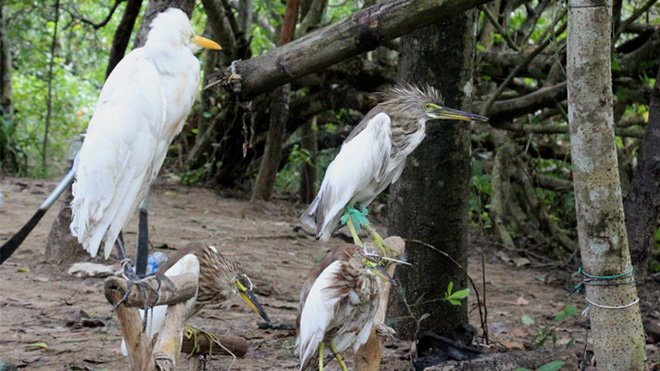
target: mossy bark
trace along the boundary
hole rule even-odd
[[[415,243],[407,243],[406,250],[411,266],[402,266],[397,271],[397,279],[405,290],[406,304],[395,291],[390,297],[391,307],[387,317],[397,320],[393,325],[400,337],[411,340],[418,335],[417,320],[410,318],[409,308],[418,321],[426,312],[430,316],[420,323],[421,329],[434,331],[442,335],[449,335],[456,326],[467,321],[467,305],[464,301],[461,306],[454,306],[441,299],[450,281],[456,290],[468,287],[465,272],[467,265],[467,216],[470,167],[470,127],[464,122],[432,121],[427,124],[427,137],[409,158],[401,178],[393,187],[390,203],[390,215],[389,234],[424,241],[446,252],[462,265],[462,269],[432,249]],[[403,37],[399,75],[401,80],[419,84],[429,84],[439,89],[445,98],[445,105],[459,108],[468,106],[472,89],[472,78],[475,43],[474,29],[477,12],[469,11]]]
[[[604,2],[593,0],[570,0],[569,5],[568,52],[567,56],[569,121],[579,243],[584,271],[592,275],[605,276],[617,275],[629,270],[631,266],[623,209],[613,125],[611,70],[611,8]],[[596,362],[599,370],[644,370],[645,342],[638,304],[628,305],[635,302],[637,295],[635,284],[621,285],[587,285],[586,297],[592,303],[589,310]],[[619,309],[606,309],[601,306],[622,307]]]

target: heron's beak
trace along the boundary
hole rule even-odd
[[[384,267],[379,264],[369,265],[368,267],[372,272],[383,279],[388,280],[389,280],[392,286],[396,287],[397,285],[396,281],[391,277],[385,269]]]
[[[193,43],[201,48],[211,49],[216,50],[222,50],[222,47],[217,43],[209,39],[199,36],[195,35],[192,39]]]
[[[454,109],[442,106],[431,104],[431,108],[425,110],[428,116],[434,119],[448,119],[453,120],[474,121],[483,122],[488,121],[488,118],[483,116]]]
[[[245,291],[239,291],[238,294],[242,300],[246,302],[251,309],[256,313],[260,315],[266,322],[271,323],[271,321],[266,313],[263,308],[257,300],[255,295],[250,289]]]

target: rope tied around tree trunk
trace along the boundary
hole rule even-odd
[[[581,291],[583,287],[588,285],[593,286],[618,286],[635,284],[635,279],[633,274],[634,266],[631,266],[628,270],[620,274],[601,276],[590,274],[584,271],[582,266],[578,269],[577,273],[583,275],[587,278],[577,285],[575,287],[572,293],[573,294]],[[632,302],[626,304],[615,306],[606,305],[597,303],[591,300],[587,297],[585,297],[586,305],[582,315],[586,317],[588,314],[589,306],[592,305],[598,308],[607,309],[624,309],[633,306],[639,302],[639,297],[635,298]]]

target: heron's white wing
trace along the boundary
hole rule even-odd
[[[314,283],[305,301],[300,320],[300,326],[296,342],[296,352],[300,355],[301,371],[305,367],[315,354],[319,344],[323,339],[325,332],[335,313],[337,306],[344,295],[336,295],[336,291],[331,288],[335,283],[335,277],[339,273],[342,261],[335,261],[323,270]]]
[[[160,139],[154,135],[148,123],[162,121],[162,107],[159,74],[151,62],[140,57],[141,53],[132,53],[117,72],[112,74],[102,92],[94,114],[90,122],[78,159],[77,180],[73,187],[74,199],[72,203],[73,220],[71,226],[72,232],[92,256],[96,255],[102,241],[106,240],[104,255],[108,258],[117,235],[125,225],[147,190],[147,176],[153,166],[154,151]]]
[[[302,221],[309,225],[317,230],[317,236],[326,242],[339,222],[341,211],[356,195],[369,189],[371,184],[380,182],[384,175],[391,150],[390,118],[386,113],[382,112],[370,119],[364,128],[349,141],[345,142],[342,146],[339,153],[328,167],[319,191],[315,199],[302,217]]]
[[[180,259],[170,268],[164,273],[168,278],[186,273],[192,273],[199,277],[199,272],[200,268],[198,258],[193,254],[187,254]],[[164,323],[167,307],[169,307],[165,305],[153,307],[148,313],[147,326],[147,330],[148,338],[151,339],[153,335],[160,331]],[[196,295],[186,302],[186,311],[189,312],[195,304],[196,299]],[[125,342],[122,338],[121,350],[124,356],[128,355]],[[140,308],[140,317],[144,316],[144,311]]]

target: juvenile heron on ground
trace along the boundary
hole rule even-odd
[[[316,229],[317,237],[324,241],[328,241],[332,233],[342,224],[348,224],[355,243],[361,245],[358,233],[362,226],[373,236],[375,243],[387,257],[393,253],[385,245],[382,239],[369,225],[366,208],[374,198],[400,177],[405,165],[406,158],[423,141],[427,121],[435,119],[473,121],[487,121],[486,117],[445,107],[440,93],[432,87],[422,88],[407,85],[396,87],[384,94],[384,100],[372,109],[366,115],[345,140],[339,153],[328,167],[318,194],[301,218],[303,222]]]
[[[304,370],[318,361],[319,370],[323,370],[323,356],[332,354],[339,362],[342,370],[347,370],[341,353],[351,347],[355,351],[368,340],[373,326],[383,326],[373,320],[379,304],[379,279],[387,279],[395,283],[379,263],[380,256],[367,253],[362,247],[351,244],[344,244],[333,248],[323,259],[312,268],[301,291],[300,306],[297,323],[296,351],[300,358],[300,370]]]
[[[235,295],[239,297],[256,313],[269,323],[271,322],[252,290],[252,283],[250,279],[237,264],[220,253],[217,248],[203,243],[195,242],[187,245],[179,250],[162,265],[155,274],[162,277],[188,273],[198,273],[199,279],[197,297],[186,306],[188,310],[186,320],[191,318],[195,315],[206,305],[221,304]],[[163,305],[154,307],[148,317],[147,324],[147,333],[150,338],[161,329],[164,323],[167,306]],[[126,356],[125,346],[122,342],[122,350]]]

